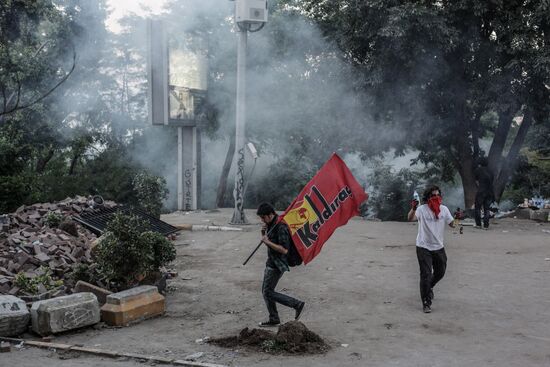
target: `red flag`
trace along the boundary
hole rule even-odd
[[[351,217],[359,214],[359,205],[369,197],[364,191],[342,159],[335,152],[281,216],[282,220],[289,226],[294,244],[306,265],[320,252],[323,245],[337,228],[346,224]]]

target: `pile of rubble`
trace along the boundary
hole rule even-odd
[[[0,294],[20,295],[27,296],[22,290],[14,284],[15,277],[19,274],[23,274],[26,278],[32,279],[43,274],[45,269],[49,269],[53,278],[62,279],[78,264],[91,264],[91,246],[96,237],[93,233],[71,220],[72,216],[87,212],[93,212],[97,210],[97,199],[78,196],[54,203],[46,203],[20,207],[13,213],[6,215],[0,216]],[[48,219],[53,216],[62,219],[57,228],[48,226]],[[117,203],[111,202],[101,202],[104,207],[114,207]]]

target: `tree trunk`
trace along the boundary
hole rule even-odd
[[[513,118],[516,112],[515,104],[504,111],[500,113],[499,121],[490,149],[488,156],[489,169],[491,170],[496,177],[501,168],[503,153],[510,129],[513,122]]]
[[[523,120],[506,157],[502,159],[501,168],[495,178],[493,186],[495,197],[495,201],[499,202],[502,196],[504,190],[511,176],[515,170],[520,150],[525,140],[528,131],[532,123],[532,113],[531,109],[527,108]]]
[[[43,173],[47,164],[53,157],[55,150],[51,146],[45,156],[38,159],[36,167],[36,173]]]
[[[80,158],[80,154],[74,154],[71,160],[70,166],[69,168],[68,175],[74,175],[76,166],[79,158]]]
[[[230,134],[230,142],[227,153],[226,158],[222,170],[220,178],[217,192],[216,203],[216,207],[220,208],[224,206],[225,197],[227,189],[227,182],[229,174],[235,151],[235,134]]]
[[[474,205],[476,192],[477,192],[477,185],[475,180],[474,171],[475,167],[472,148],[468,142],[468,137],[462,134],[458,136],[456,148],[458,155],[458,164],[457,169],[461,177],[464,195],[464,200],[465,210],[472,209]]]

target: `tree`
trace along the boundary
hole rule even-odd
[[[477,188],[473,173],[478,156],[487,155],[496,178],[494,186],[495,195],[498,201],[516,165],[518,154],[532,123],[549,124],[550,86],[550,11],[548,2],[532,1],[469,0],[455,1],[370,1],[330,0],[325,2],[309,1],[287,1],[293,6],[319,23],[325,34],[335,40],[341,49],[343,58],[355,66],[360,86],[371,97],[369,107],[379,124],[390,127],[399,126],[408,132],[406,140],[398,148],[412,147],[420,151],[417,161],[438,169],[442,179],[450,181],[458,171],[462,181],[466,208],[472,207]],[[479,145],[482,139],[492,140],[489,151],[485,153]]]
[[[76,53],[71,42],[71,22],[69,17],[65,14],[50,1],[7,0],[0,3],[0,68],[1,72],[0,77],[0,126],[5,120],[5,115],[33,106],[46,98],[68,79],[76,65]]]

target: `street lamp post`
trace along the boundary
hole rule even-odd
[[[246,113],[246,62],[247,40],[248,32],[256,32],[263,28],[267,20],[267,0],[235,0],[235,21],[238,27],[237,72],[236,109],[236,132],[234,166],[236,168],[235,177],[235,182],[233,195],[235,204],[233,216],[230,223],[233,224],[248,224],[244,211],[245,177],[244,173],[245,169],[245,135]]]
[[[245,158],[245,139],[246,107],[246,59],[247,39],[248,31],[245,29],[239,29],[238,45],[237,66],[236,107],[236,134],[234,164],[236,168],[234,192],[233,192],[235,208],[230,224],[244,224],[248,223],[244,211],[244,180]]]

